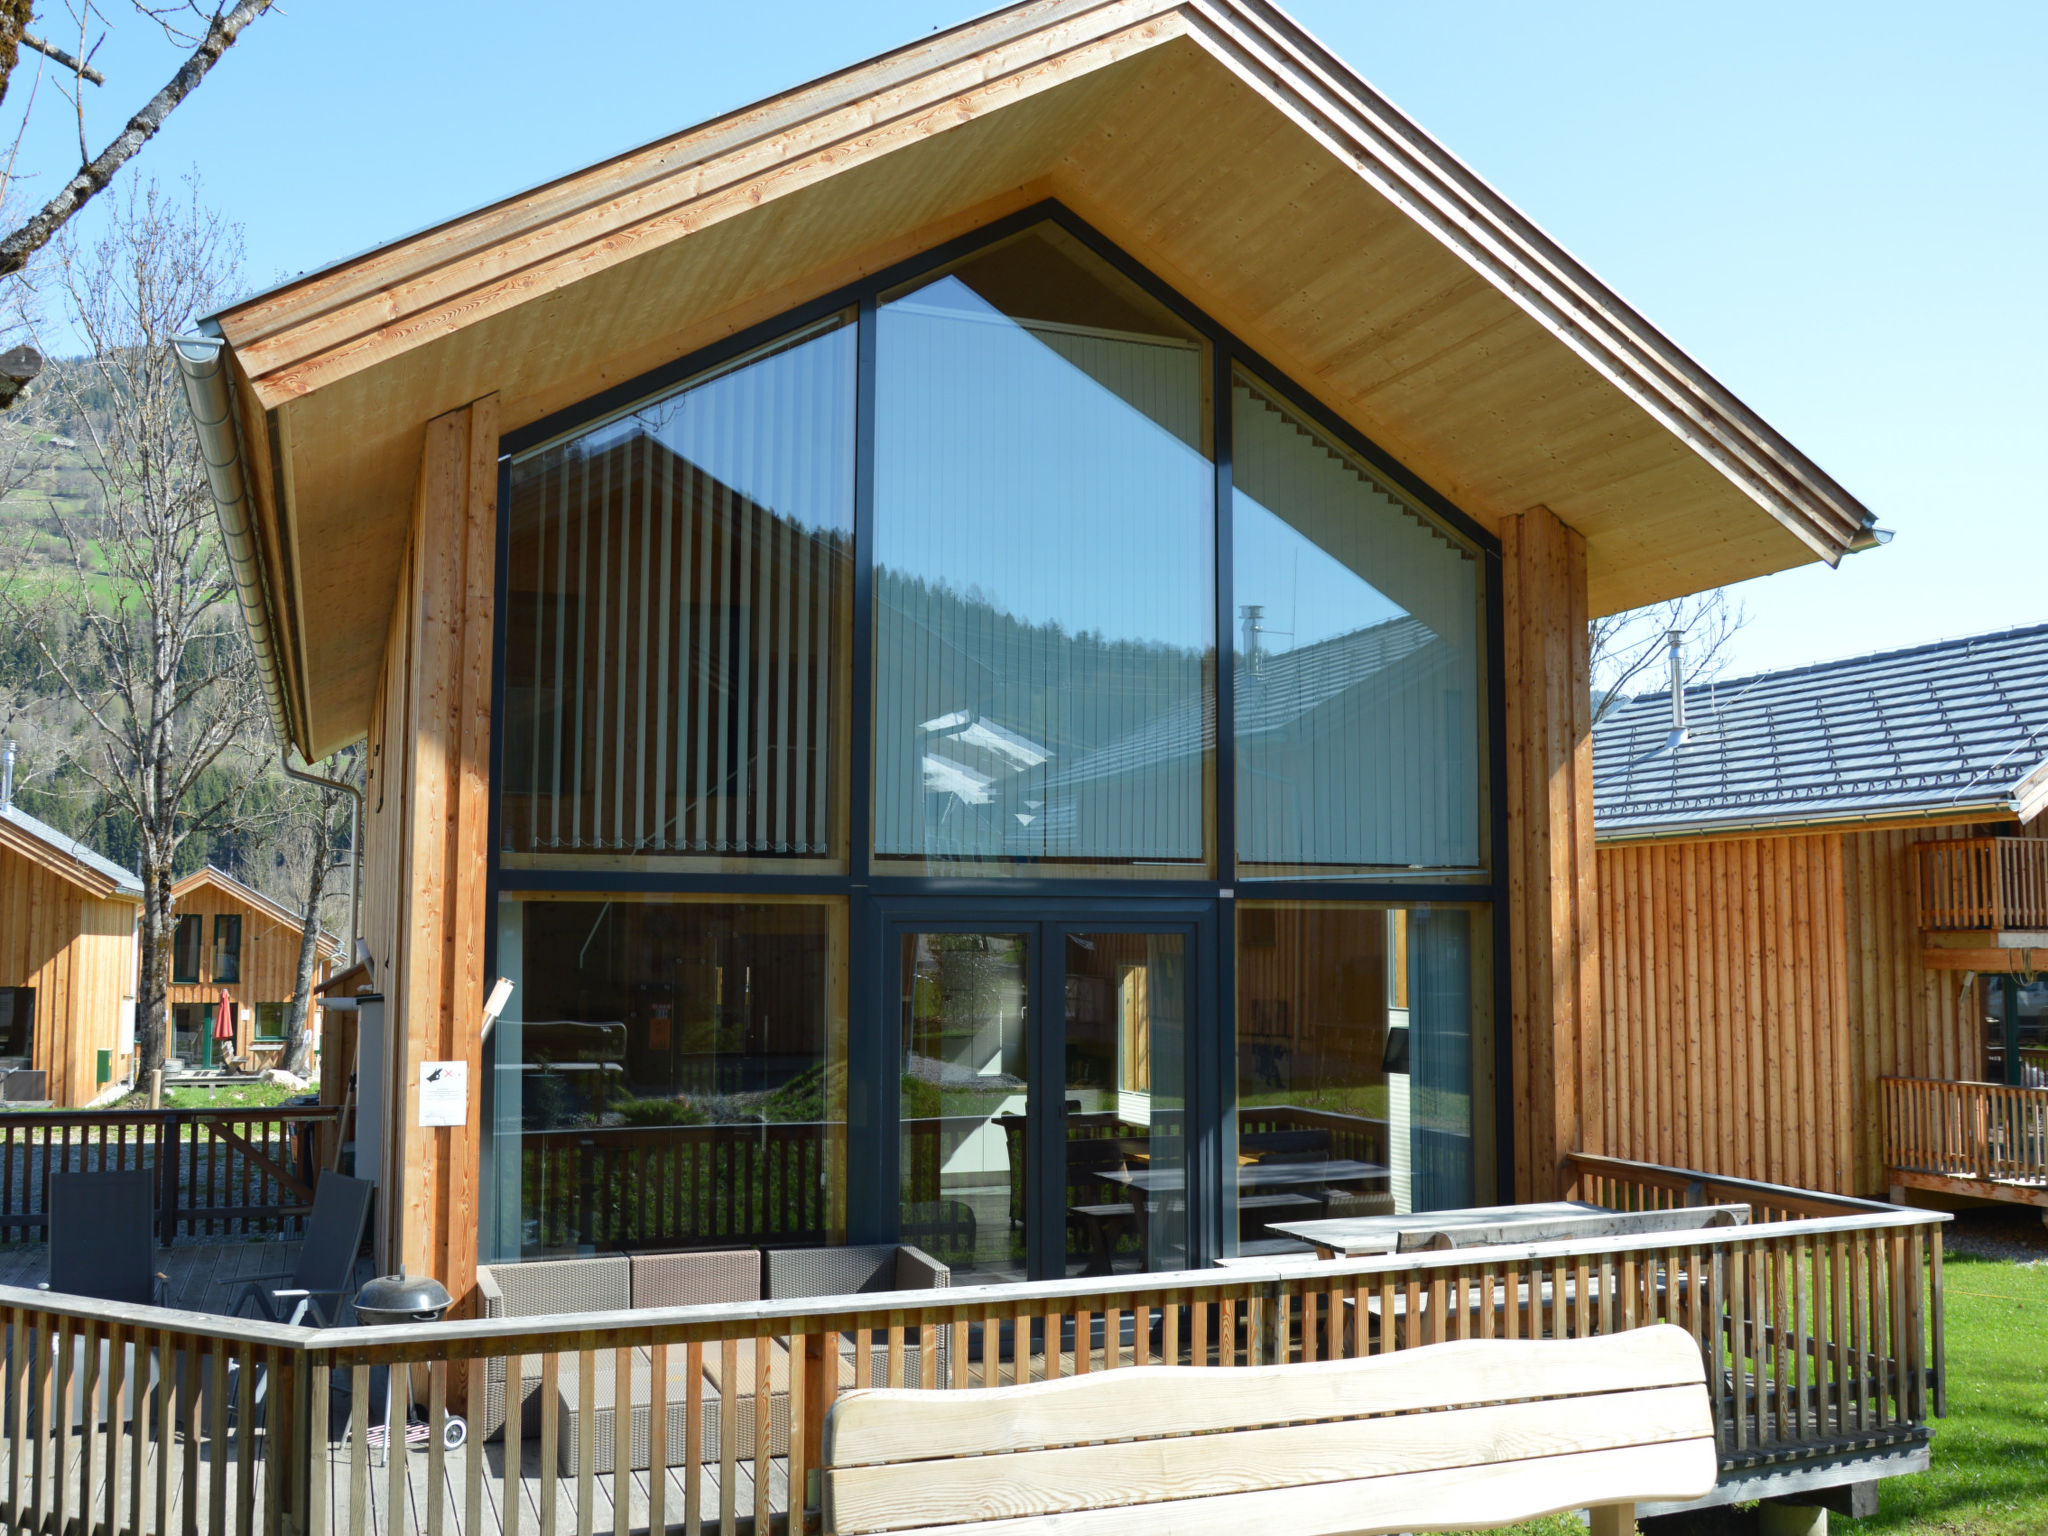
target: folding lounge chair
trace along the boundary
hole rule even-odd
[[[335,1326],[345,1300],[352,1292],[356,1259],[365,1234],[374,1185],[369,1182],[329,1172],[318,1183],[306,1235],[293,1271],[252,1276],[237,1293],[230,1316],[252,1309],[252,1315],[280,1324],[296,1325],[310,1317],[317,1326]]]
[[[146,1169],[95,1172],[51,1172],[48,1187],[49,1278],[39,1289],[124,1304],[166,1305],[168,1280],[156,1267],[153,1171]],[[123,1344],[128,1377],[122,1405],[123,1417],[134,1418],[139,1387],[145,1395],[156,1379],[157,1351],[149,1348],[140,1383],[137,1379],[135,1344]],[[83,1425],[88,1414],[87,1342],[74,1339],[73,1423]],[[96,1346],[103,1380],[109,1363],[109,1341],[103,1338]]]
[[[154,1223],[154,1173],[146,1169],[99,1172],[52,1172],[48,1197],[49,1277],[42,1289],[120,1303],[144,1305],[162,1304],[167,1279],[156,1267]]]

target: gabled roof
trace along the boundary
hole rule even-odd
[[[100,855],[83,843],[69,837],[10,803],[0,807],[0,848],[6,848],[68,880],[98,899],[142,900],[143,889],[139,876]]]
[[[1596,832],[1601,838],[1689,835],[1755,827],[1916,818],[2030,819],[2048,804],[2048,624],[1694,687],[1686,690],[1687,741],[1670,751],[1672,717],[1670,692],[1639,696],[1614,710],[1595,731]]]
[[[300,914],[215,866],[207,865],[172,885],[172,894],[174,902],[203,887],[212,887],[294,933],[304,933]],[[319,952],[330,962],[338,962],[343,955],[340,940],[322,930],[318,939]]]
[[[1366,434],[1486,527],[1542,504],[1586,537],[1592,611],[1609,612],[1846,552],[1872,519],[1862,506],[1491,188],[1266,0],[1029,0],[237,303],[208,322],[222,335],[233,417],[220,441],[244,459],[255,509],[244,597],[289,735],[315,759],[366,731],[429,418],[493,394],[508,433],[951,239],[1053,200],[1198,304],[1328,411]]]

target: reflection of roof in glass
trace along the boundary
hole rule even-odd
[[[1712,828],[1716,823],[1797,822],[1868,813],[1918,814],[1952,807],[2032,798],[2028,780],[2048,767],[2048,624],[1693,687],[1686,691],[1688,741],[1670,751],[1670,692],[1641,695],[1616,708],[1595,732],[1596,825],[1601,833]]]
[[[1416,618],[1405,616],[1298,649],[1258,658],[1256,670],[1240,664],[1234,680],[1238,738],[1279,733],[1366,682],[1383,679],[1396,668],[1422,654],[1433,665],[1432,647],[1443,649],[1436,635]],[[1206,750],[1213,740],[1213,704],[1206,698],[1200,706],[1186,705],[1093,754],[1048,780],[1048,788],[1127,774],[1151,765]]]

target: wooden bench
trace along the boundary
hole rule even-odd
[[[1219,1536],[1269,1529],[1292,1536],[1358,1536],[1449,1527],[1494,1528],[1569,1509],[1592,1508],[1594,1536],[1632,1531],[1635,1503],[1699,1499],[1715,1486],[1718,1462],[1700,1349],[1684,1329],[1661,1325],[1578,1341],[1461,1341],[1364,1359],[1256,1368],[1130,1368],[1020,1386],[968,1391],[865,1390],[843,1394],[829,1411],[822,1448],[824,1530],[834,1536],[932,1536],[971,1528],[986,1536]]]

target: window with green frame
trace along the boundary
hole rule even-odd
[[[240,979],[240,967],[242,932],[242,917],[238,914],[217,914],[214,919],[214,943],[212,980],[219,983],[238,983]]]
[[[287,1004],[282,1002],[267,1002],[255,1004],[255,1038],[258,1043],[280,1042],[284,1039]]]

